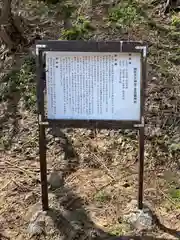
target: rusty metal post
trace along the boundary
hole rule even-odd
[[[141,92],[141,125],[139,129],[139,180],[138,199],[138,207],[139,209],[143,209],[143,205],[144,189],[144,160],[145,142],[145,123],[144,116],[145,98],[146,79],[147,71],[146,73],[147,51],[147,46],[143,46],[142,48],[141,46],[142,52],[142,57],[141,59],[142,67]]]
[[[45,82],[44,75],[44,70],[45,72],[43,65],[44,61],[43,59],[42,52],[37,49],[37,57],[36,61],[37,67],[37,97],[38,113],[39,141],[39,149],[40,169],[41,186],[42,198],[42,207],[44,211],[48,210],[48,192],[47,175],[47,171],[46,152],[46,139],[45,130],[46,126],[41,123],[44,121],[45,116],[44,103],[44,87],[45,89],[44,82]]]
[[[46,143],[45,130],[45,126],[39,124],[39,147],[40,161],[40,165],[41,183],[42,201],[42,207],[44,211],[48,210],[48,192],[47,175],[47,170],[46,153]]]
[[[139,181],[138,198],[138,207],[139,209],[143,209],[143,193],[144,177],[144,126],[139,129]]]

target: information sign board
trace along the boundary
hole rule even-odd
[[[51,51],[45,52],[46,58],[46,77],[47,99],[47,115],[48,119],[70,119],[93,120],[109,120],[140,121],[140,108],[141,78],[141,53],[114,53],[102,52],[98,53],[88,52],[64,52]]]
[[[75,127],[80,128],[104,128],[108,129],[135,128],[139,130],[139,182],[138,201],[139,209],[143,209],[143,182],[144,160],[144,92],[146,76],[146,59],[147,47],[141,42],[113,41],[102,41],[98,42],[92,41],[46,41],[42,40],[37,42],[36,47],[37,71],[37,90],[38,112],[39,134],[39,148],[41,177],[42,199],[43,210],[48,210],[48,194],[47,173],[46,150],[46,127],[51,127],[56,124],[61,128]]]

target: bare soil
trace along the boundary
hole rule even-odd
[[[179,179],[180,157],[179,135],[180,131],[179,119],[180,101],[180,86],[179,82],[180,70],[178,61],[180,52],[179,24],[172,24],[173,19],[180,19],[179,13],[170,12],[164,16],[163,9],[163,1],[133,1],[132,7],[140,18],[127,24],[121,28],[117,27],[110,21],[108,13],[111,9],[118,8],[118,1],[105,2],[96,0],[92,8],[91,1],[75,2],[76,7],[71,18],[72,24],[76,23],[78,15],[87,18],[95,28],[88,38],[106,40],[110,39],[143,40],[149,44],[145,116],[146,118],[145,141],[145,177],[144,200],[157,216],[161,223],[155,225],[152,230],[145,233],[138,232],[123,221],[123,215],[128,204],[131,200],[137,198],[138,180],[138,137],[136,131],[125,130],[113,131],[101,130],[94,131],[83,129],[47,129],[47,149],[48,175],[55,171],[63,172],[62,186],[54,191],[49,190],[50,209],[46,217],[46,235],[32,236],[32,239],[107,239],[114,236],[146,236],[167,239],[177,239],[180,231],[180,183]],[[35,86],[35,77],[23,63],[25,58],[29,57],[27,49],[23,49],[16,53],[8,53],[1,44],[0,123],[1,135],[0,150],[0,239],[30,239],[27,229],[32,215],[41,208],[41,200],[40,177],[38,149],[38,129],[36,109],[36,105],[29,103],[29,99],[35,99],[28,94]],[[64,20],[59,6],[50,6],[31,0],[25,0],[13,6],[14,11],[20,11],[23,17],[27,22],[26,38],[31,38],[37,34],[46,39],[59,39],[64,29]],[[13,72],[20,69],[20,73]],[[78,227],[74,227],[74,221]]]

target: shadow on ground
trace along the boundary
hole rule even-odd
[[[54,126],[49,130],[49,133],[54,137],[58,137],[60,139],[60,143],[65,155],[64,158],[64,160],[68,160],[67,161],[72,158],[76,158],[77,156],[77,154],[74,148],[73,147],[71,140],[67,136],[60,127]]]
[[[104,231],[92,221],[87,207],[88,204],[87,201],[78,196],[69,186],[63,185],[62,187],[53,191],[53,195],[55,195],[56,200],[55,202],[57,203],[55,207],[51,207],[48,211],[48,216],[50,216],[54,223],[56,228],[62,237],[63,240],[76,240],[74,239],[83,240],[113,240],[144,239],[150,240],[151,239],[157,239],[161,240],[166,238],[157,238],[150,236],[145,235],[151,235],[151,232],[141,232],[142,236],[115,236],[112,234]],[[152,212],[154,223],[158,229],[173,236],[173,237],[180,238],[180,233],[176,230],[165,227],[159,220],[157,216]]]
[[[18,118],[19,120],[18,113],[18,104],[21,97],[20,89],[19,89],[17,84],[16,83],[13,78],[17,73],[17,71],[11,71],[1,82],[1,87],[4,83],[4,87],[5,88],[1,89],[1,96],[0,103],[5,100],[7,103],[5,108],[3,110],[3,106],[1,107],[0,122],[0,133],[1,138],[2,140],[4,135],[3,130],[8,132],[8,138],[5,142],[1,143],[3,144],[5,148],[11,146],[13,138],[16,134],[18,131]],[[11,129],[9,129],[9,123],[12,125]]]
[[[4,62],[4,69],[0,69],[2,70],[0,81],[0,132],[1,142],[3,150],[10,149],[14,140],[16,136],[20,131],[19,120],[22,119],[22,115],[21,108],[22,106],[32,110],[34,109],[35,101],[35,96],[34,92],[35,86],[35,76],[34,72],[35,66],[35,59],[32,57],[25,54],[19,54],[12,56],[10,63],[7,63],[7,69]],[[10,67],[11,65],[11,70],[8,70]]]

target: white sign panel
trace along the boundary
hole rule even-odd
[[[140,90],[141,68],[140,53],[128,53],[76,52],[46,52],[46,75],[47,97],[47,101],[48,119],[70,119],[93,120],[128,120],[126,121],[140,120]]]

